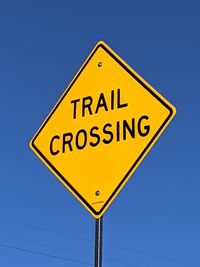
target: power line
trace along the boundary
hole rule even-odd
[[[18,241],[32,245],[34,245],[46,248],[57,250],[59,251],[72,253],[77,254],[84,256],[91,256],[89,257],[93,256],[91,254],[83,253],[76,251],[75,251],[68,249],[55,246],[45,244],[40,242],[32,241],[25,239],[20,238],[13,236],[5,234],[1,234],[0,232],[0,236],[11,239],[17,241]]]
[[[183,260],[179,259],[171,258],[172,257],[162,256],[157,254],[144,251],[141,250],[131,249],[127,247],[125,247],[109,244],[111,243],[106,243],[104,242],[103,244],[108,247],[110,247],[131,253],[138,254],[145,256],[151,257],[163,260],[186,265],[190,266],[199,267],[200,267],[200,265],[198,264]],[[68,236],[68,237],[77,239],[89,242],[92,242],[92,240],[82,237],[75,235],[69,234],[65,232],[62,232],[47,228],[26,223],[20,221],[2,217],[0,217],[0,220],[2,220],[13,223],[18,224],[24,225],[24,226],[32,228],[37,229],[44,231],[54,233],[63,236]]]
[[[200,267],[200,264],[198,264],[191,262],[183,260],[173,258],[165,256],[161,256],[153,253],[147,252],[141,250],[137,250],[133,249],[135,250],[129,248],[120,246],[112,245],[108,243],[105,243],[105,245],[110,246],[117,249],[124,251],[128,251],[127,252],[140,254],[142,255],[151,257],[172,262],[180,264],[183,264],[189,266]]]
[[[91,242],[91,240],[86,238],[71,234],[63,232],[62,232],[48,228],[36,225],[34,225],[22,222],[22,221],[10,219],[8,218],[0,217],[0,221],[1,220],[17,224],[20,224],[30,228],[37,229],[41,230],[46,232],[53,233],[63,236],[63,235],[73,238],[89,242]]]
[[[28,240],[12,236],[0,233],[0,236],[11,239],[17,241],[19,241],[33,245],[39,246],[47,248],[54,249],[60,251],[72,253],[77,254],[84,256],[94,257],[93,256],[93,255],[85,253],[83,253],[76,251],[71,250],[63,248],[50,245],[49,245],[42,243]],[[138,267],[142,267],[141,265],[137,265],[125,262],[112,259],[106,258],[104,258],[104,261],[107,261],[113,263],[119,264],[125,266]]]
[[[46,253],[30,250],[22,248],[21,248],[14,246],[1,243],[0,242],[0,246],[6,248],[17,250],[23,252],[32,254],[37,255],[44,256],[57,259],[60,260],[62,260],[75,263],[87,265],[92,266],[93,264],[86,262],[72,259],[58,256],[53,255]]]

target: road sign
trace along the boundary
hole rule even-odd
[[[101,217],[139,165],[175,114],[175,108],[154,89],[129,66],[109,47],[103,42],[98,42],[76,75],[31,141],[29,146],[43,162],[75,197],[80,201],[95,218]]]

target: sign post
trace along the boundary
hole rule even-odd
[[[95,256],[94,267],[102,267],[102,251],[103,229],[103,217],[102,217],[98,219],[95,219]]]

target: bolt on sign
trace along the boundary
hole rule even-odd
[[[103,42],[98,42],[76,75],[32,139],[29,146],[43,162],[63,184],[85,207],[95,218],[100,218],[132,175],[163,131],[175,115],[175,108],[129,66],[107,45]]]

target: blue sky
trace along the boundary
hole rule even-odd
[[[200,7],[199,1],[58,1],[8,1],[1,0],[0,5],[0,95],[1,102],[0,163],[1,168],[0,191],[0,265],[5,267],[16,266],[71,266],[93,266],[94,219],[83,207],[61,184],[30,150],[28,145],[30,140],[94,46],[99,40],[103,40],[146,80],[177,108],[177,114],[140,166],[104,215],[104,233],[103,266],[168,267],[200,266],[199,248],[200,244],[200,216],[199,207],[200,203],[199,140],[199,116],[200,112],[199,99],[199,58],[200,36],[199,31],[200,19],[199,15]]]

